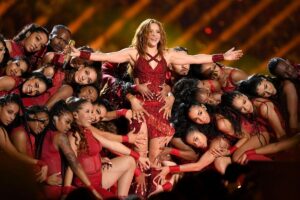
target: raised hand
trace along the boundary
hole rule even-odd
[[[224,58],[224,60],[232,61],[235,60],[239,60],[243,55],[243,54],[242,50],[233,50],[235,49],[234,47],[232,48],[223,54]]]

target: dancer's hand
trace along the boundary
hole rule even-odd
[[[224,60],[232,61],[235,60],[239,60],[243,55],[243,54],[242,50],[233,50],[235,49],[234,47],[232,48],[223,54],[224,58]]]
[[[139,133],[141,132],[135,133],[135,129],[131,130],[127,135],[129,140],[128,142],[131,144],[132,144],[136,145],[134,146],[145,145],[147,141],[147,136],[143,134]]]
[[[169,175],[169,166],[164,167],[159,168],[157,169],[161,169],[161,172],[153,179],[153,183],[155,186],[159,185],[163,185],[166,181],[166,177],[168,173]]]
[[[73,46],[75,45],[70,45],[69,47],[71,51],[70,54],[70,56],[75,57],[79,57],[80,55],[80,50],[78,50],[78,49]]]
[[[243,165],[247,164],[248,160],[248,158],[246,154],[247,153],[243,153],[236,161],[238,163],[242,165]]]
[[[52,174],[46,179],[46,183],[49,185],[61,185],[62,183],[61,172],[56,173]]]
[[[175,97],[172,95],[168,95],[165,99],[165,104],[159,111],[159,112],[164,111],[163,116],[166,120],[167,119],[171,117],[172,109],[173,103],[174,105]]]
[[[169,92],[171,92],[171,87],[168,85],[164,83],[164,84],[160,86],[161,90],[157,95],[157,97],[158,101],[163,102],[168,95]]]
[[[141,101],[132,95],[129,100],[131,104],[131,107],[133,115],[133,119],[135,119],[139,122],[145,121],[145,116],[144,116],[145,114],[149,116],[149,113],[143,108],[142,103]]]
[[[151,92],[147,86],[152,83],[148,82],[147,83],[139,84],[136,85],[137,91],[143,96],[144,100],[145,98],[151,100],[149,99],[153,99],[153,95],[154,96],[152,92]]]
[[[223,148],[211,148],[213,149],[209,149],[210,153],[216,158],[220,157],[229,156],[230,154],[230,153],[229,149]]]
[[[141,192],[142,197],[147,190],[147,186],[145,178],[146,178],[146,174],[145,173],[141,173],[139,176],[135,177],[136,184],[136,188],[135,193],[138,193],[138,191],[142,191]]]
[[[170,160],[170,153],[172,149],[173,148],[168,147],[164,147],[163,149],[162,147],[162,150],[156,158],[156,160],[159,162],[157,163],[161,163],[163,161]]]
[[[130,125],[132,122],[133,114],[132,110],[127,110],[126,115],[125,113],[125,118],[129,121]]]
[[[145,171],[149,169],[150,167],[150,162],[149,158],[145,157],[141,157],[141,155],[138,160],[138,163],[137,164],[139,168],[143,171]]]
[[[47,177],[48,167],[49,166],[45,165],[41,167],[40,171],[36,173],[37,178],[35,179],[39,182],[42,182],[46,180]]]

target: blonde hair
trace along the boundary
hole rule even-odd
[[[146,54],[147,37],[149,32],[150,32],[150,25],[153,23],[157,24],[159,26],[161,38],[158,44],[158,51],[159,55],[163,55],[163,51],[165,50],[166,46],[166,34],[161,23],[158,21],[154,19],[146,19],[140,24],[135,33],[131,46],[136,48],[139,54],[143,56]]]

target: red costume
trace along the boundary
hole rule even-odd
[[[24,46],[18,42],[12,41],[14,40],[9,40],[9,41],[11,45],[11,52],[9,52],[11,58],[24,56],[25,54]]]
[[[38,96],[34,97],[23,97],[22,100],[24,106],[39,105],[45,105],[50,98],[57,92],[62,85],[63,82],[65,78],[65,74],[62,70],[58,69],[55,73],[53,77],[52,82],[53,86],[50,88],[44,93]]]
[[[41,160],[45,162],[48,166],[48,176],[53,175],[51,174],[57,173],[62,171],[62,165],[61,158],[59,150],[55,147],[54,142],[54,138],[56,134],[57,136],[57,132],[49,130],[46,134],[43,143],[41,156]],[[55,200],[60,199],[60,198],[62,194],[62,186],[61,186],[44,185],[44,193],[47,199],[51,199]]]
[[[102,146],[100,142],[93,137],[92,133],[89,129],[85,128],[82,128],[87,144],[87,147],[85,151],[83,150],[78,152],[78,157],[77,155],[78,160],[82,166],[88,177],[93,187],[105,198],[111,197],[115,195],[102,188],[102,165],[100,157],[100,153],[102,149]],[[73,181],[74,185],[79,187],[83,187],[84,185],[78,177],[74,177]]]
[[[235,69],[231,69],[231,70],[226,80],[226,84],[224,87],[221,83],[222,87],[222,90],[225,92],[231,92],[235,90],[236,88],[236,86],[232,79],[232,76],[235,71],[236,71]]]
[[[26,140],[26,149],[27,155],[31,157],[31,158],[35,158],[35,150],[36,152],[35,143],[35,136],[29,133],[28,134],[24,126],[22,125],[20,126],[19,126],[13,129],[10,134],[11,136],[11,137],[16,135],[19,134],[25,134]],[[20,132],[21,131],[23,132]]]
[[[139,79],[139,83],[145,83],[149,82],[152,83],[148,85],[149,90],[156,95],[161,91],[161,86],[166,82],[167,65],[166,60],[162,56],[160,60],[157,60],[158,54],[153,57],[151,55],[147,54],[151,59],[147,60],[141,55],[136,62],[134,69],[134,77]],[[148,130],[148,135],[150,139],[158,137],[168,136],[172,136],[174,133],[174,128],[170,126],[170,122],[166,119],[163,118],[163,113],[158,111],[164,106],[164,102],[161,102],[156,99],[149,100],[145,99],[139,94],[135,95],[143,104],[144,109],[151,115],[146,117],[146,122]],[[139,131],[140,124],[135,119],[131,125],[136,128],[134,129]],[[157,65],[154,70],[150,65],[149,62],[153,60],[156,61]]]

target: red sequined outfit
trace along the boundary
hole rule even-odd
[[[143,57],[139,56],[134,67],[134,77],[139,79],[140,84],[149,82],[152,83],[148,85],[149,90],[154,94],[158,94],[161,90],[161,86],[166,82],[167,65],[166,60],[162,56],[160,60],[157,60],[158,54],[153,57],[148,54],[151,59],[147,60]],[[164,102],[161,102],[156,99],[149,100],[145,99],[139,94],[135,95],[143,104],[144,109],[151,115],[146,117],[146,122],[148,130],[148,135],[150,139],[158,137],[171,136],[174,134],[174,128],[170,126],[169,120],[163,118],[163,112],[159,113],[159,110],[164,106]],[[141,123],[140,125],[135,119],[131,125],[136,128],[134,129],[139,131]],[[157,62],[157,65],[154,70],[149,63],[153,60]]]

